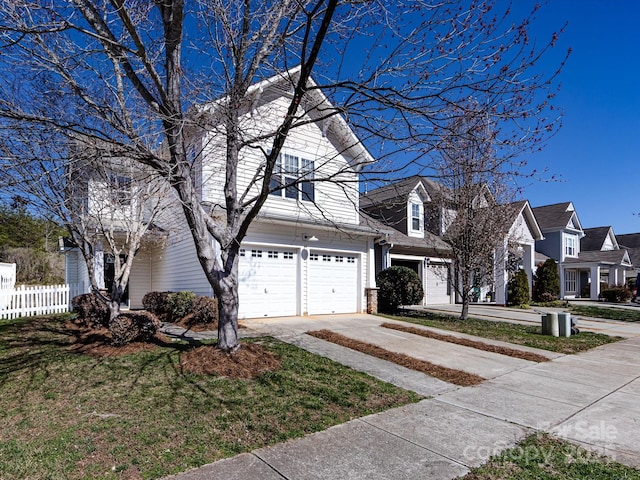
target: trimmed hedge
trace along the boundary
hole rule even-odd
[[[528,278],[526,272],[523,270],[518,270],[512,277],[508,284],[508,304],[516,306],[527,305],[530,303],[530,296]]]
[[[109,328],[113,345],[120,346],[133,342],[148,342],[157,332],[161,325],[159,320],[153,313],[146,311],[140,311],[136,312],[128,312],[118,315],[111,323]]]
[[[78,315],[78,320],[88,326],[93,327],[99,326],[104,327],[108,327],[110,317],[107,305],[99,299],[97,295],[92,293],[78,295],[71,300],[72,311]]]
[[[606,288],[601,291],[600,295],[605,301],[613,303],[626,303],[631,299],[632,295],[631,291],[627,287],[622,285],[615,286]]]
[[[379,289],[378,298],[379,307],[381,311],[396,311],[400,305],[414,305],[420,303],[424,296],[424,292],[421,280],[415,271],[407,267],[401,266],[393,266],[380,272],[376,280]]]

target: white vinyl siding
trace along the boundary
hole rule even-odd
[[[359,195],[358,174],[348,165],[348,158],[333,145],[328,137],[323,136],[322,128],[312,122],[293,129],[288,136],[282,152],[313,162],[315,183],[314,188],[315,201],[294,201],[290,198],[278,197],[270,195],[261,212],[266,215],[314,220],[326,220],[349,224],[359,224]],[[212,133],[205,141],[203,172],[203,195],[206,201],[219,204],[224,197],[222,189],[224,183],[218,180],[224,177],[224,146],[214,139]],[[249,186],[263,181],[264,155],[260,149],[247,148],[242,150],[238,171],[237,187],[239,192],[247,191],[246,198],[250,198],[258,193],[258,185]],[[250,115],[243,117],[243,128],[246,121],[246,132],[258,134],[268,131],[262,125],[277,125],[286,112],[287,100],[280,98],[259,107]],[[266,150],[270,147],[269,142],[259,145]],[[333,181],[321,181],[329,177]]]

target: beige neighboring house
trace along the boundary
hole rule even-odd
[[[376,243],[376,274],[384,269],[395,265],[406,266],[416,271],[422,280],[425,293],[423,305],[454,303],[458,300],[453,283],[455,279],[455,269],[451,248],[442,238],[455,215],[453,210],[432,204],[432,200],[444,187],[434,180],[420,176],[413,176],[370,191],[362,195],[360,201],[361,208],[369,223],[384,234]],[[507,304],[508,264],[511,259],[526,271],[531,288],[535,263],[535,242],[543,238],[528,201],[521,201],[494,207],[505,223],[495,239],[495,256],[493,282],[489,285],[481,285],[477,301],[490,301],[500,304]],[[513,251],[518,258],[513,259]]]

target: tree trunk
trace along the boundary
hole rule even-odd
[[[238,337],[238,293],[237,266],[233,271],[220,280],[216,292],[218,299],[218,309],[219,313],[218,326],[218,342],[217,347],[222,350],[228,352],[234,352],[239,348]]]
[[[465,320],[468,318],[469,306],[469,297],[468,293],[465,295],[463,295],[462,302],[462,308],[460,318],[460,320]]]

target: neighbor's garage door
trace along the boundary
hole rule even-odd
[[[308,281],[307,286],[308,314],[354,313],[358,311],[359,275],[359,266],[358,257],[354,255],[341,254],[319,251],[312,251],[309,256],[308,267]]]
[[[447,265],[429,264],[426,268],[426,305],[441,304],[450,304],[450,296],[448,293],[448,274],[449,270]]]
[[[294,250],[280,249],[269,247],[248,247],[242,249],[240,253],[239,270],[239,318],[250,318],[270,316],[292,316],[297,314],[298,284],[298,255]]]

